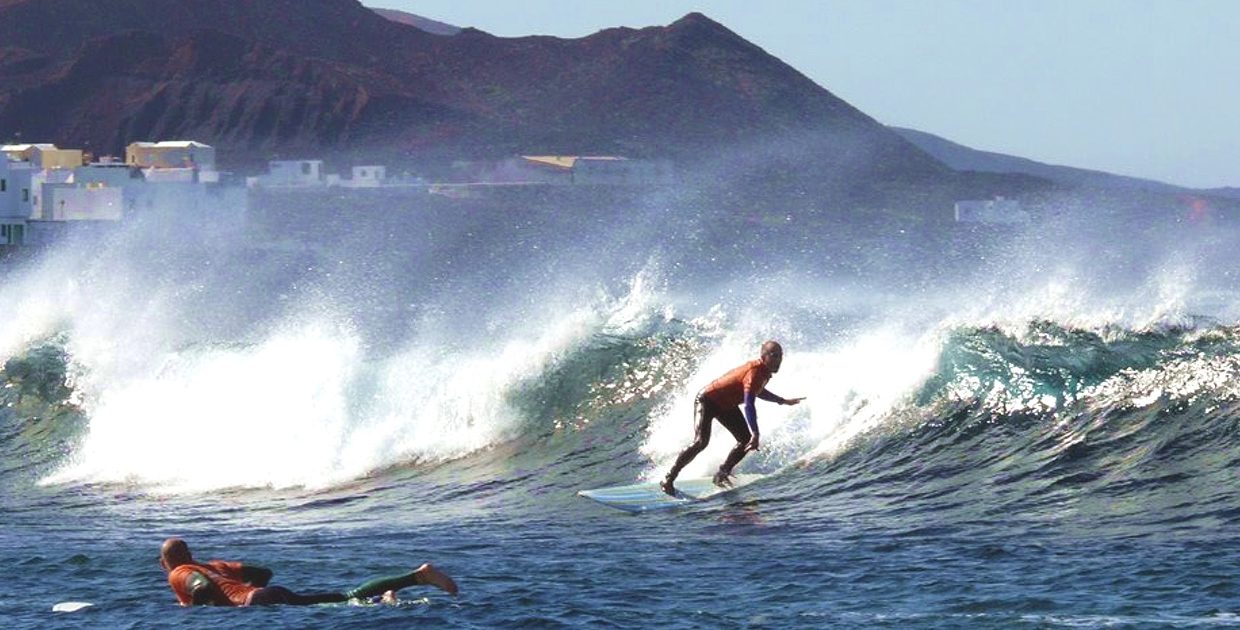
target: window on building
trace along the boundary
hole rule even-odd
[[[23,189],[22,190],[22,202],[28,202],[29,200],[29,193],[30,193],[29,189],[25,188]]]
[[[302,173],[305,175],[311,175],[311,164],[307,162],[302,164]]]
[[[0,193],[6,192],[7,188],[7,180],[5,179],[0,179]]]

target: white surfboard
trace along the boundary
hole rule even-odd
[[[714,485],[711,478],[678,479],[674,485],[678,495],[674,497],[663,492],[658,482],[654,482],[579,491],[577,495],[592,499],[610,507],[634,513],[656,510],[674,508],[722,494],[740,488],[764,477],[760,474],[741,474],[733,477],[732,487],[721,487]]]
[[[93,606],[93,604],[89,602],[76,602],[71,601],[67,602],[62,602],[55,604],[52,608],[52,612],[59,612],[70,613],[85,609]]]

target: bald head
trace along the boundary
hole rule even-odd
[[[162,545],[160,555],[161,563],[166,570],[171,570],[183,564],[193,563],[193,559],[187,544],[182,539],[176,538],[167,538]]]
[[[773,373],[777,373],[782,362],[783,350],[781,345],[777,342],[773,340],[767,340],[761,347],[760,354],[760,358],[764,365]]]

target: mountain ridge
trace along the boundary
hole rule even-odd
[[[391,9],[368,7],[374,12],[391,21],[411,26],[432,34],[452,36],[460,32],[463,28],[407,12]]]
[[[774,159],[811,176],[843,169],[890,177],[942,176],[948,172],[939,162],[778,59],[701,13],[692,13],[666,26],[608,29],[575,40],[540,36],[501,38],[468,27],[451,36],[436,35],[385,18],[355,0],[95,0],[92,12],[72,11],[73,0],[3,0],[0,9],[0,138],[52,142],[115,154],[129,141],[189,137],[217,145],[225,163],[348,152],[371,152],[412,159],[491,157],[520,153],[605,154],[699,160],[739,146],[737,159],[764,164]]]
[[[1019,173],[1044,178],[1066,186],[1086,186],[1106,188],[1120,188],[1167,193],[1187,192],[1194,189],[1149,179],[1115,174],[1099,170],[1045,163],[1030,159],[996,152],[975,149],[931,133],[907,128],[892,126],[890,128],[921,149],[955,170],[995,173]]]

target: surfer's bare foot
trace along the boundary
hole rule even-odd
[[[670,496],[676,496],[676,491],[673,480],[665,479],[660,482],[660,487],[662,491],[666,494]]]
[[[714,485],[724,488],[728,488],[734,486],[730,474],[722,471],[719,471],[714,475],[713,480]]]
[[[414,572],[418,584],[431,585],[436,587],[452,595],[458,594],[458,588],[455,582],[447,575],[429,563],[425,563]]]
[[[395,591],[389,590],[384,592],[381,598],[381,602],[385,604],[395,604],[399,602],[398,598]]]

